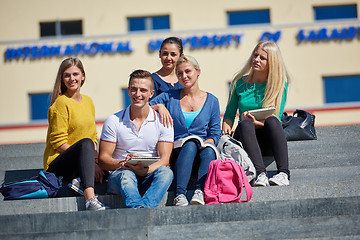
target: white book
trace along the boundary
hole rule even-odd
[[[208,142],[204,143],[204,142],[201,138],[201,137],[195,135],[191,135],[184,138],[181,138],[174,142],[174,148],[178,148],[183,146],[183,144],[189,140],[196,140],[200,145],[200,149],[204,149],[206,147],[211,147],[214,151],[216,155],[216,159],[220,159],[220,153],[218,148],[212,142]]]
[[[143,166],[147,167],[152,164],[160,160],[160,157],[131,157],[127,162],[133,165],[136,165],[139,161],[141,162]]]
[[[264,108],[258,109],[248,111],[250,114],[254,116],[256,120],[263,120],[272,115],[275,111],[275,107],[268,107]]]

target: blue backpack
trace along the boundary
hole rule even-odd
[[[56,177],[55,174],[41,170],[37,176],[31,178],[7,183],[3,183],[0,191],[4,197],[4,200],[23,199],[46,198],[51,197],[55,197],[62,184],[61,179]]]

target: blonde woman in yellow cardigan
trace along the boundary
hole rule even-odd
[[[94,179],[98,180],[103,177],[103,172],[97,165],[97,137],[95,121],[95,107],[90,97],[80,94],[80,90],[85,81],[85,73],[82,62],[76,58],[67,58],[60,65],[54,87],[48,115],[48,119],[49,125],[47,134],[46,147],[44,154],[44,169],[58,176],[62,176],[64,181],[71,181],[74,183],[73,179],[80,178],[80,186],[70,185],[85,196],[86,210],[104,210],[105,206],[95,197],[94,190]]]

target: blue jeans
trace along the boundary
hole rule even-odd
[[[216,158],[214,150],[208,147],[207,147],[199,151],[199,146],[197,142],[191,141],[187,141],[182,147],[176,161],[175,165],[175,169],[176,195],[187,193],[186,192],[186,188],[189,182],[191,175],[194,162],[197,160],[199,161],[199,165],[197,182],[196,189],[203,190],[205,182],[209,167],[210,162]]]
[[[109,175],[108,180],[108,193],[117,194],[121,194],[123,200],[126,207],[130,208],[149,207],[157,207],[161,201],[168,189],[171,183],[173,178],[173,174],[170,168],[166,166],[161,166],[154,171],[150,173],[143,177],[134,175],[136,174],[132,170],[120,169],[114,171]],[[139,193],[146,191],[143,196]]]

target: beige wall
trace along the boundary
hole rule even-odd
[[[201,88],[211,92],[219,98],[222,112],[224,111],[227,100],[228,83],[248,58],[253,48],[264,31],[276,32],[281,30],[281,37],[278,43],[289,71],[292,77],[287,104],[288,109],[299,107],[307,108],[322,106],[324,102],[322,76],[360,74],[359,62],[360,38],[349,41],[311,42],[299,44],[296,39],[297,32],[301,29],[340,28],[352,26],[360,27],[360,20],[314,23],[312,6],[343,4],[358,4],[358,16],[360,16],[360,0],[353,1],[335,0],[307,0],[297,1],[281,0],[193,1],[187,0],[173,4],[163,0],[147,1],[124,1],[110,0],[101,2],[93,0],[65,1],[41,0],[1,0],[0,15],[0,51],[3,55],[8,47],[14,47],[50,45],[114,41],[130,41],[134,51],[129,54],[100,54],[93,56],[79,56],[85,66],[87,80],[81,92],[93,98],[96,109],[96,119],[101,120],[122,108],[121,88],[126,88],[128,76],[133,70],[140,68],[153,72],[161,67],[157,52],[149,53],[147,44],[152,39],[159,39],[174,35],[181,37],[230,34],[243,34],[241,45],[209,49],[195,49],[185,48],[185,54],[193,55],[199,62],[202,69],[200,80]],[[0,61],[0,81],[3,89],[0,98],[0,125],[26,123],[30,121],[28,93],[51,92],[58,67],[64,57],[58,57],[38,59],[23,59],[8,61],[3,57]],[[84,33],[82,38],[40,39],[39,21],[53,21],[57,20],[82,20]],[[161,15],[170,14],[171,32],[127,33],[127,17]],[[246,27],[227,27],[227,11],[261,9],[270,8],[272,24]],[[359,114],[349,114],[352,122],[360,122]],[[329,114],[328,118],[337,118],[336,114]]]

